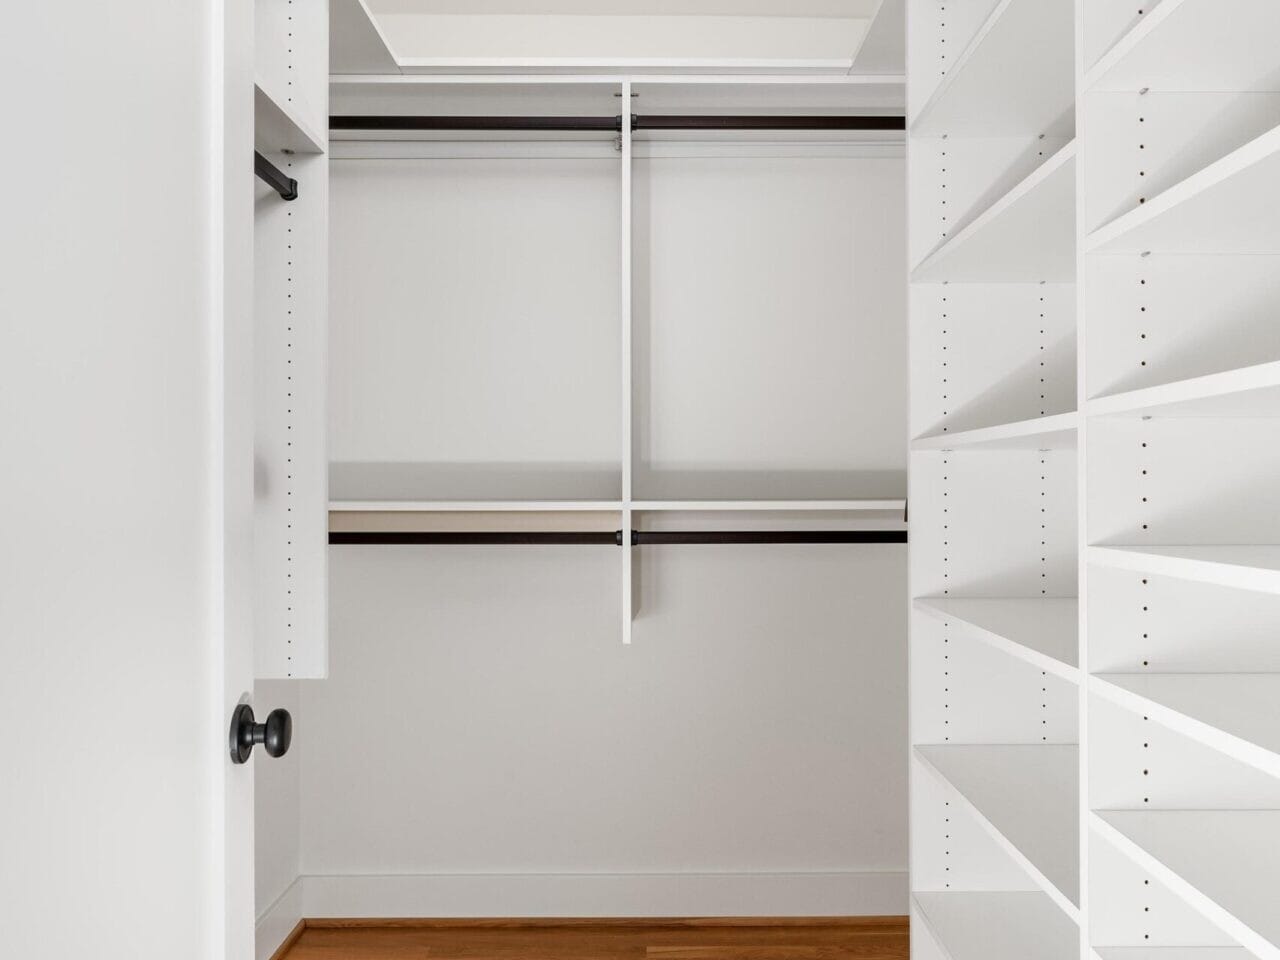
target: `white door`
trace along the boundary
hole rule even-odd
[[[0,719],[6,738],[0,782],[0,954],[30,960],[78,957],[129,960],[252,957],[252,765],[232,765],[227,742],[231,709],[253,684],[249,599],[251,515],[252,4],[233,0],[154,0],[125,4],[71,1],[9,5],[0,37],[0,77],[6,90],[6,143],[0,161],[5,198],[0,223],[0,571]]]

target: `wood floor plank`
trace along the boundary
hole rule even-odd
[[[513,920],[454,921],[440,920],[342,921],[309,921],[283,960],[906,960],[909,956],[907,919],[903,917],[863,918],[753,918],[737,921],[713,918],[642,920]]]

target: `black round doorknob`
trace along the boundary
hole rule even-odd
[[[252,707],[247,704],[239,704],[233,713],[229,737],[232,763],[243,764],[248,760],[255,745],[262,744],[269,756],[278,758],[284,755],[290,747],[292,736],[292,720],[288,710],[277,708],[269,713],[265,723],[256,723]]]

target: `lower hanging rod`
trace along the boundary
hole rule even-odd
[[[296,180],[287,176],[269,160],[256,150],[254,156],[254,169],[256,176],[275,189],[283,200],[290,201],[297,199],[298,193]]]
[[[447,532],[428,531],[331,531],[328,543],[335,545],[623,545],[623,531],[536,532],[526,531]],[[814,530],[792,531],[634,531],[630,532],[631,545],[740,544],[888,544],[909,542],[906,530]]]
[[[476,116],[340,115],[329,117],[329,130],[366,131],[474,131],[619,132],[622,128],[622,117],[548,116]],[[905,116],[899,115],[631,115],[632,130],[687,130],[900,131],[905,129]]]

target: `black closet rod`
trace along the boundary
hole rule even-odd
[[[254,168],[256,176],[276,190],[282,199],[288,201],[294,200],[298,197],[297,184],[296,180],[287,176],[259,152],[255,151],[254,156]]]
[[[622,531],[546,532],[433,532],[401,531],[392,532],[334,531],[329,533],[330,545],[492,545],[521,544],[526,545],[565,544],[622,545]],[[806,530],[802,531],[631,531],[631,545],[740,544],[907,543],[908,535],[906,530]]]
[[[621,131],[622,117],[526,116],[330,116],[330,130],[369,131],[578,131],[615,132]],[[905,118],[901,115],[632,115],[632,130],[846,130],[899,131],[905,129]]]

